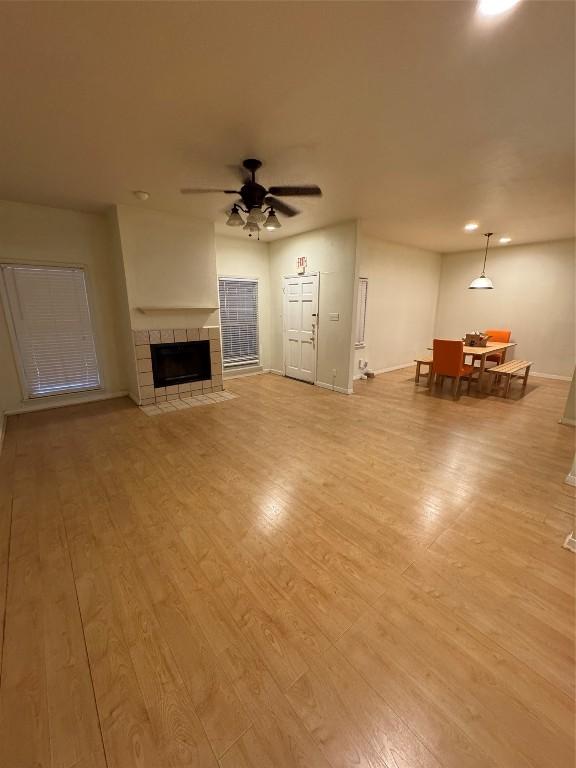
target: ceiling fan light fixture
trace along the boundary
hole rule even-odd
[[[210,193],[235,195],[238,201],[233,204],[231,211],[226,211],[227,218],[226,225],[232,227],[242,227],[251,236],[255,234],[259,235],[261,227],[271,231],[282,227],[276,212],[291,218],[301,212],[297,208],[278,198],[289,197],[322,197],[322,189],[315,184],[272,186],[266,188],[256,180],[256,173],[262,166],[262,162],[254,158],[249,158],[242,161],[243,171],[241,172],[243,182],[240,189],[202,188],[186,187],[180,189],[181,194],[192,195]]]
[[[244,226],[244,221],[239,211],[238,206],[234,205],[226,223],[227,226],[233,227]]]
[[[276,213],[272,207],[269,212],[268,216],[264,225],[264,228],[269,231],[273,231],[278,229],[282,226],[276,215]]]

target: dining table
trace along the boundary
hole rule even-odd
[[[465,363],[468,356],[478,357],[480,362],[479,367],[479,378],[481,378],[484,372],[487,357],[496,352],[501,352],[501,363],[505,363],[506,354],[508,349],[516,346],[516,342],[492,342],[488,341],[486,347],[464,345],[463,350]]]
[[[502,352],[501,359],[501,363],[505,362],[507,350],[516,346],[516,342],[504,342],[488,341],[485,347],[479,346],[471,346],[463,345],[464,363],[469,356],[479,358],[479,368],[478,379],[480,383],[485,370],[486,360],[489,355],[498,352]],[[427,348],[432,350],[432,347]]]

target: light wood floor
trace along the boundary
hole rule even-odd
[[[0,690],[0,763],[3,768],[289,768],[530,768],[573,768],[574,556],[560,546],[572,526],[573,489],[563,483],[573,458],[573,429],[558,425],[568,388],[564,383],[532,379],[524,399],[431,397],[405,370],[358,383],[352,398],[269,375],[233,381],[229,388],[240,396],[226,403],[150,418],[123,399],[11,418],[0,464],[0,617],[4,613]]]

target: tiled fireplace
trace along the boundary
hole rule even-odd
[[[133,336],[138,382],[138,405],[149,405],[186,398],[197,395],[221,391],[223,387],[222,362],[220,340],[220,329],[216,327],[202,328],[147,330],[133,330]],[[176,376],[179,356],[184,360],[188,360],[190,368],[180,371],[184,375]],[[172,380],[183,380],[183,382],[162,386],[169,374],[173,375]],[[170,345],[174,345],[174,364],[170,359]],[[205,342],[195,348],[189,343]],[[207,356],[206,341],[209,345],[209,364]],[[168,361],[165,365],[162,358]],[[187,377],[192,380],[184,381]]]

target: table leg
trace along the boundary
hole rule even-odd
[[[484,354],[480,356],[480,361],[478,377],[478,383],[479,391],[482,392],[483,390],[483,376],[485,368],[486,355]]]

